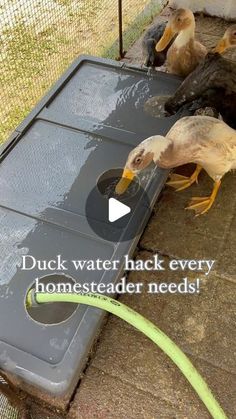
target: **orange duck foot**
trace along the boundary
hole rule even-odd
[[[194,210],[196,214],[196,216],[202,215],[210,210],[215,200],[221,184],[221,181],[216,181],[218,182],[215,182],[212,194],[208,197],[193,197],[190,202],[188,206],[188,207],[185,208],[188,210]]]
[[[197,165],[196,169],[192,175],[190,176],[192,177],[187,177],[177,174],[172,174],[170,175],[170,179],[166,184],[172,187],[177,191],[181,191],[189,187],[196,182],[197,184],[198,182],[198,178],[200,171],[201,173],[202,167],[198,165]]]

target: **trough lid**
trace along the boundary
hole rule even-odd
[[[48,277],[48,281],[57,281],[66,278],[81,283],[117,282],[122,273],[122,269],[110,273],[104,270],[76,271],[72,263],[68,263],[66,271],[59,271],[58,266],[52,271],[47,265],[45,269],[37,264],[30,270],[22,270],[23,256],[31,256],[32,268],[34,260],[48,261],[57,259],[59,254],[65,261],[93,259],[112,260],[121,259],[126,253],[131,253],[150,215],[154,203],[166,179],[168,172],[152,167],[140,177],[141,190],[147,198],[135,200],[129,224],[124,225],[120,219],[114,227],[96,207],[96,200],[91,216],[95,221],[88,220],[86,204],[91,192],[95,187],[97,196],[104,200],[96,186],[100,177],[111,170],[122,168],[130,150],[146,137],[156,134],[165,134],[179,117],[155,118],[144,112],[143,108],[146,101],[153,96],[173,94],[180,82],[178,78],[162,73],[148,78],[146,71],[127,67],[120,63],[91,57],[79,57],[18,128],[3,150],[0,162],[0,367],[20,377],[25,381],[55,394],[64,394],[70,392],[78,379],[102,318],[102,311],[84,307],[55,306],[34,312],[35,320],[27,313],[24,305],[26,292],[37,278]],[[126,241],[121,239],[125,229],[133,232]],[[98,235],[93,223],[103,228],[104,235]],[[124,204],[131,205],[129,200]],[[106,241],[106,234],[110,235]]]

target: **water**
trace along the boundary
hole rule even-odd
[[[60,116],[63,115],[63,121],[65,125],[72,126],[76,128],[80,128],[80,118],[82,118],[84,123],[94,132],[102,135],[106,134],[106,127],[118,128],[127,131],[140,133],[140,141],[156,132],[156,118],[159,116],[163,123],[159,127],[159,133],[162,134],[170,129],[173,122],[179,118],[165,118],[163,105],[165,100],[162,99],[162,109],[157,112],[153,108],[152,101],[156,99],[150,99],[154,94],[159,96],[159,102],[161,97],[166,98],[173,95],[179,85],[179,81],[168,75],[160,73],[157,78],[155,71],[146,76],[137,72],[123,69],[105,68],[98,65],[87,63],[82,65],[78,73],[74,75],[66,85],[63,91],[59,92],[55,100],[50,103],[49,109]],[[147,112],[144,112],[144,108],[147,101]]]
[[[116,194],[115,189],[117,185],[121,178],[122,177],[117,177],[110,180],[109,179],[109,184],[103,185],[105,186],[103,194],[103,196],[109,199],[109,198],[113,197],[118,199],[122,196],[122,200],[128,199],[136,195],[139,190],[140,187],[138,179],[136,178],[132,181],[131,182],[126,190],[122,195]]]

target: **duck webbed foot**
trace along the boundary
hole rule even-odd
[[[189,187],[196,182],[197,184],[198,182],[198,178],[200,171],[201,173],[202,167],[199,165],[198,164],[193,174],[189,177],[183,176],[175,173],[170,175],[170,179],[166,184],[172,187],[177,191],[181,191]]]
[[[221,181],[217,181],[214,183],[214,187],[212,193],[209,197],[193,197],[190,202],[188,206],[188,207],[185,208],[188,210],[194,210],[197,216],[201,215],[209,211],[209,210],[212,206],[215,200],[221,184]]]

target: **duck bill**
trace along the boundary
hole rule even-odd
[[[115,190],[116,194],[121,195],[125,192],[134,178],[135,174],[130,170],[126,168],[125,168],[123,172],[122,177],[116,186]]]
[[[227,48],[228,47],[227,42],[225,39],[222,39],[222,41],[221,39],[214,50],[215,53],[219,53],[222,54]]]
[[[175,33],[172,29],[171,26],[167,26],[162,37],[158,43],[157,43],[156,47],[156,51],[159,52],[163,51],[169,44],[171,42],[175,35]]]

